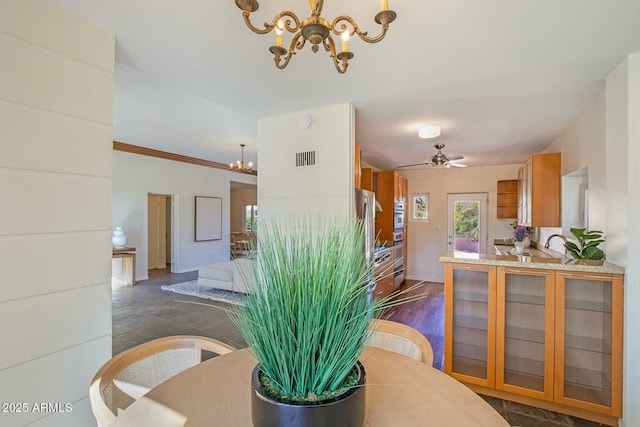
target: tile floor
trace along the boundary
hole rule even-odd
[[[247,346],[224,311],[217,308],[191,304],[183,301],[204,301],[197,298],[177,294],[159,289],[162,285],[182,282],[197,279],[197,271],[186,273],[174,273],[137,282],[134,287],[126,286],[114,288],[112,295],[113,335],[113,355],[141,343],[164,336],[182,334],[189,334],[207,336],[227,342],[239,348]],[[529,427],[603,427],[600,424],[561,414],[487,396],[483,396],[512,426]],[[210,302],[214,305],[228,307],[226,303]],[[434,348],[434,353],[442,353],[443,349]]]
[[[164,336],[183,334],[206,336],[218,339],[240,348],[247,346],[225,312],[219,308],[190,304],[183,301],[193,301],[202,302],[202,299],[160,290],[161,285],[183,282],[196,279],[198,272],[189,272],[156,277],[149,280],[138,281],[134,287],[126,286],[114,288],[112,294],[113,344],[113,355],[144,342]],[[210,303],[228,308],[228,304],[210,301]]]

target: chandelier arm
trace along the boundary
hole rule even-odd
[[[298,17],[292,11],[282,11],[275,16],[270,24],[266,22],[264,24],[264,29],[257,28],[252,23],[250,19],[250,12],[245,10],[242,14],[246,25],[249,29],[255,33],[263,35],[263,34],[267,34],[275,29],[279,22],[285,17],[290,18],[282,21],[284,26],[282,29],[292,33],[296,31],[301,27],[301,23]],[[291,25],[295,22],[295,26]]]
[[[329,56],[335,57],[336,55],[335,43],[330,34],[329,36],[327,36],[323,42],[323,46],[326,52],[327,52],[331,55]]]
[[[330,35],[323,40],[322,45],[325,51],[329,53],[330,55],[334,55],[335,53],[335,45],[332,43],[330,44],[329,40],[333,41]],[[334,47],[333,51],[332,53],[331,48],[332,44]]]
[[[295,49],[301,49],[305,43],[305,39],[299,40],[302,36],[301,33],[297,33],[292,40],[290,46],[289,50],[287,54],[284,58],[282,62],[281,61],[282,57],[281,52],[274,52],[274,60],[275,66],[279,69],[284,69],[288,64],[291,58],[295,53]]]
[[[335,18],[331,25],[332,32],[338,36],[344,33],[344,31],[348,31],[348,27],[351,26],[353,30],[349,31],[350,36],[357,34],[359,38],[368,43],[376,43],[380,41],[385,37],[389,27],[389,23],[382,24],[381,33],[375,37],[369,37],[367,31],[363,32],[352,17],[343,15]]]
[[[344,55],[340,58],[338,57],[342,54],[336,54],[335,43],[332,37],[328,36],[324,41],[324,47],[326,51],[330,53],[330,56],[338,73],[343,74],[346,72],[348,65],[348,60],[351,56]]]
[[[296,50],[301,50],[304,46],[306,42],[306,39],[301,35],[303,34],[299,33],[294,36],[290,45],[290,51],[293,51],[294,45]]]

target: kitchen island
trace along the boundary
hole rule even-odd
[[[439,259],[445,264],[445,372],[478,392],[588,419],[615,426],[622,412],[622,348],[623,268],[608,262],[559,258],[532,251],[530,256],[454,253],[443,254]]]

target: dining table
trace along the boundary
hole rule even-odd
[[[508,423],[483,399],[457,380],[430,366],[400,354],[371,346],[366,348],[360,359],[366,370],[366,409],[363,427],[509,427]],[[134,426],[173,427],[203,427],[208,426],[251,427],[251,373],[257,361],[249,349],[242,349],[223,355],[214,357],[176,375],[152,389],[119,414],[110,427]]]

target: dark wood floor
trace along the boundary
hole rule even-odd
[[[443,371],[444,335],[444,286],[442,283],[426,282],[422,282],[422,285],[408,293],[407,296],[424,295],[425,298],[403,304],[389,309],[383,316],[384,318],[408,325],[421,332],[429,341],[433,349],[434,355],[434,359],[433,366]],[[420,283],[416,281],[406,280],[400,289],[403,289]]]

